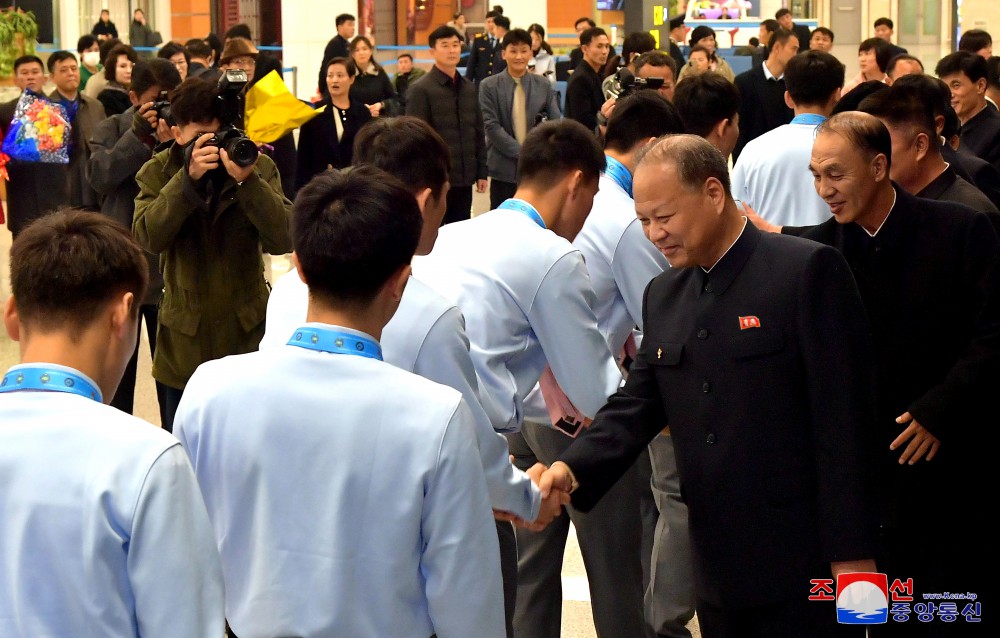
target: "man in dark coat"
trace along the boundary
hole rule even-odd
[[[996,109],[990,108],[986,99],[986,92],[988,71],[986,62],[980,55],[967,51],[958,51],[942,58],[937,64],[935,72],[951,89],[953,105],[961,121],[961,133],[962,145],[976,155],[1000,169],[1000,114]]]
[[[510,29],[510,19],[498,14],[490,16],[495,12],[491,12],[487,16],[487,32],[483,34],[477,34],[471,44],[465,77],[477,85],[486,78],[499,73],[507,67],[503,58],[502,39]]]
[[[634,179],[636,209],[646,234],[672,266],[648,285],[643,305],[644,338],[625,385],[596,416],[593,423],[545,473],[539,487],[572,490],[572,505],[587,512],[635,460],[640,451],[668,424],[674,442],[683,497],[689,508],[699,626],[705,636],[831,636],[838,630],[833,608],[807,600],[810,580],[852,571],[873,571],[877,535],[869,435],[873,423],[872,366],[869,328],[857,287],[842,256],[827,247],[761,233],[744,219],[731,196],[726,159],[705,140],[692,136],[671,136],[659,142],[641,160]]]
[[[796,55],[800,47],[800,42],[794,33],[785,29],[780,29],[771,36],[766,60],[737,76],[734,83],[740,91],[740,133],[733,155],[734,164],[745,145],[752,140],[780,126],[791,122],[794,113],[785,102],[785,91],[784,70],[789,60]]]
[[[337,33],[327,44],[324,51],[323,58],[320,63],[320,72],[318,78],[318,91],[321,97],[327,97],[326,78],[326,61],[338,57],[350,58],[349,45],[351,39],[355,36],[356,20],[353,15],[345,13],[337,16],[335,22]]]
[[[686,59],[680,49],[679,44],[684,42],[685,32],[685,16],[681,15],[671,19],[669,22],[670,32],[670,39],[669,54],[675,63],[675,67],[678,71],[683,68],[686,63]]]
[[[598,114],[605,100],[601,86],[603,79],[599,73],[608,60],[610,41],[604,29],[595,27],[586,30],[579,36],[584,57],[574,71],[567,86],[565,117],[576,120],[592,131],[596,128],[598,121]]]

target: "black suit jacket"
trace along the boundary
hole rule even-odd
[[[306,184],[316,175],[326,170],[328,166],[339,169],[350,165],[352,157],[354,137],[363,125],[372,119],[368,107],[359,102],[351,101],[342,139],[338,142],[336,124],[333,118],[339,116],[329,100],[323,102],[327,110],[300,127],[297,157],[295,188],[299,189]]]
[[[955,485],[984,485],[986,468],[982,427],[993,410],[993,398],[1000,384],[1000,241],[986,216],[962,205],[916,198],[896,186],[897,202],[874,239],[856,224],[838,225],[834,219],[806,230],[802,236],[839,249],[851,266],[872,324],[877,363],[878,413],[882,466],[891,485],[884,491],[888,498],[885,525],[906,530],[920,530],[926,539],[944,543],[946,537],[956,541],[975,533],[976,501],[982,496],[975,488],[955,489]],[[889,452],[888,445],[903,429],[893,419],[907,411],[943,442],[934,461],[901,466],[896,462],[900,452]],[[933,503],[933,515],[928,515],[927,503]]]
[[[669,54],[676,64],[676,68],[678,71],[686,65],[686,60],[678,45],[672,41],[670,41]]]
[[[810,28],[806,25],[802,25],[793,23],[793,31],[799,42],[799,50],[802,51],[808,50],[810,46],[811,33]]]
[[[961,145],[972,153],[996,167],[1000,170],[1000,114],[988,105],[961,126]]]
[[[588,512],[664,426],[669,425],[676,452],[682,495],[688,506],[698,597],[727,608],[757,606],[805,595],[808,580],[829,573],[829,562],[875,557],[875,529],[869,445],[865,438],[874,420],[869,329],[858,292],[845,260],[835,251],[815,243],[763,234],[749,222],[737,242],[708,275],[699,268],[670,269],[653,280],[646,290],[643,308],[645,335],[625,385],[597,415],[593,423],[562,456],[581,484],[572,496],[573,506]]]
[[[324,52],[321,62],[318,80],[318,89],[321,96],[328,97],[328,90],[326,84],[326,69],[325,65],[327,61],[336,57],[340,57],[349,58],[349,42],[344,38],[338,34],[331,39],[326,46]]]
[[[959,175],[981,190],[999,210],[1000,208],[1000,171],[992,164],[982,159],[961,146],[957,152],[947,145],[943,145],[942,152],[945,160],[949,162]]]
[[[567,85],[566,105],[564,117],[578,121],[590,130],[594,130],[597,125],[597,115],[605,101],[602,89],[602,77],[584,60],[576,68]]]
[[[768,80],[764,73],[762,64],[755,64],[751,69],[737,76],[734,82],[740,93],[739,123],[740,133],[733,154],[734,164],[747,143],[765,133],[790,122],[795,114],[784,102],[784,93],[786,89],[784,80]]]

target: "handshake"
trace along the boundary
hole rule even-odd
[[[520,527],[536,532],[542,531],[558,516],[562,513],[563,506],[570,504],[570,493],[575,487],[575,481],[568,467],[563,463],[557,462],[548,468],[543,463],[537,463],[525,472],[539,488],[542,495],[542,502],[537,518],[533,521],[527,521],[511,513],[494,509],[494,517],[498,520],[508,521]]]

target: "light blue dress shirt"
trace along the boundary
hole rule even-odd
[[[521,211],[500,209],[441,228],[434,250],[427,256],[414,259],[414,274],[458,306],[465,317],[473,361],[481,382],[480,392],[491,395],[493,401],[485,403],[496,430],[517,430],[524,420],[524,400],[536,384],[548,361],[559,385],[578,410],[592,418],[623,380],[594,314],[595,297],[581,253],[567,241],[539,225]]]
[[[541,493],[529,477],[510,463],[507,440],[494,430],[481,402],[485,397],[480,393],[478,379],[470,355],[463,317],[455,305],[446,300],[417,278],[410,277],[396,313],[383,330],[381,342],[385,361],[402,369],[453,388],[462,393],[475,419],[477,442],[492,505],[495,509],[515,514],[524,520],[533,521],[538,515],[541,504]],[[308,308],[308,289],[294,269],[277,281],[268,301],[266,331],[261,343],[261,349],[284,346],[294,330],[305,322]]]
[[[57,392],[21,391],[0,394],[0,622],[0,636],[116,636],[220,638],[224,633],[223,585],[220,561],[209,519],[190,464],[177,440],[161,429],[87,397]],[[48,364],[52,368],[81,374],[68,368]]]
[[[226,613],[234,632],[242,638],[286,636],[374,636],[392,638],[504,637],[504,616],[497,536],[482,469],[476,455],[473,417],[459,393],[375,359],[287,346],[202,363],[187,386],[174,423],[177,434],[192,460],[220,549],[226,586]]]

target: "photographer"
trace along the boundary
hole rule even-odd
[[[158,342],[153,364],[153,377],[165,386],[165,428],[172,431],[173,417],[187,381],[197,366],[205,361],[256,350],[263,333],[268,291],[263,275],[262,251],[281,255],[291,250],[288,228],[291,203],[282,194],[279,174],[271,158],[259,155],[247,162],[247,140],[236,127],[242,124],[242,109],[237,98],[247,79],[242,71],[227,70],[218,86],[195,77],[185,81],[171,96],[172,133],[176,143],[156,154],[139,172],[133,231],[142,247],[159,255],[165,286],[159,314]]]
[[[156,108],[155,102],[163,91],[171,91],[180,84],[181,79],[173,63],[164,59],[140,60],[133,69],[129,96],[132,106],[123,113],[106,118],[96,127],[90,140],[91,154],[87,166],[87,179],[101,198],[101,212],[131,229],[139,187],[135,180],[136,174],[151,157],[155,146],[173,140],[170,128]],[[140,322],[145,318],[151,353],[156,350],[157,306],[161,296],[163,284],[156,257],[146,252],[149,265],[150,285],[141,303],[138,318]],[[132,414],[138,351],[138,342],[111,405],[127,413]],[[163,387],[157,381],[157,395],[163,419]]]

